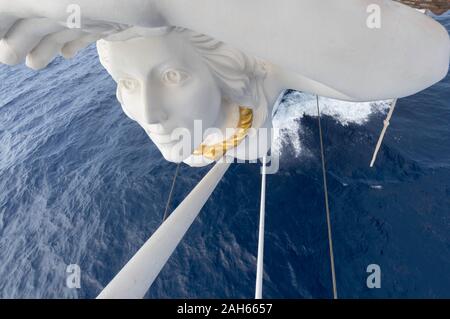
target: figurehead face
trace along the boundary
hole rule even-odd
[[[239,122],[243,104],[249,108],[255,108],[257,97],[254,65],[243,55],[228,50],[224,51],[223,44],[205,36],[182,29],[174,29],[161,35],[134,38],[126,41],[109,42],[101,40],[97,43],[101,62],[117,83],[117,96],[126,115],[140,124],[168,161],[180,162],[192,156],[202,146],[204,141],[220,142],[226,135],[227,128],[233,128]]]

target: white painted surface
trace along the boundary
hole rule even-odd
[[[64,30],[68,14],[66,10],[69,4],[80,4],[83,24],[82,31],[86,34],[98,34],[103,37],[137,26],[142,27],[181,26],[210,36],[234,46],[250,55],[257,56],[276,65],[356,100],[376,100],[401,97],[413,94],[443,78],[447,74],[450,48],[448,33],[444,28],[431,18],[413,9],[393,1],[373,0],[245,0],[193,0],[187,1],[171,0],[41,0],[0,0],[0,34],[12,31],[7,37],[7,44],[0,49],[0,60],[12,64],[19,63],[36,48],[44,37]],[[368,29],[366,22],[369,16],[367,9],[371,5],[379,5],[381,14],[381,29]],[[146,32],[136,27],[132,32],[137,36],[146,36]],[[127,39],[134,35],[127,31],[115,40]],[[56,54],[59,48],[45,43],[49,51]],[[12,20],[22,19],[14,29],[10,29]],[[42,67],[45,61],[34,66]],[[41,60],[36,55],[32,60]],[[54,55],[47,53],[45,57]]]

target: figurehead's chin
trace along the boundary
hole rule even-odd
[[[164,159],[175,164],[184,163],[192,167],[203,167],[208,165],[214,162],[214,161],[207,158],[203,156],[189,155],[187,157],[185,156],[173,154],[172,152],[168,152],[160,150],[162,155]]]
[[[167,145],[163,145],[156,143],[155,144],[161,153],[164,158],[168,161],[174,163],[180,163],[184,161],[190,157],[193,152],[192,151],[192,145],[187,145],[181,141],[178,141],[173,144]]]
[[[164,159],[170,162],[178,164],[179,163],[183,162],[184,158],[180,154],[176,154],[170,150],[165,150],[159,149]]]
[[[196,155],[192,155],[187,158],[188,159],[183,160],[183,162],[191,167],[204,167],[210,165],[210,164],[215,162],[216,161],[212,160],[200,155],[201,156]]]

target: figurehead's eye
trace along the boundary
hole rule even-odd
[[[137,89],[139,85],[139,83],[137,80],[131,79],[122,79],[121,81],[120,79],[120,84],[121,88],[122,88],[130,92],[131,92]]]
[[[162,77],[162,82],[168,85],[179,85],[186,81],[189,77],[189,75],[185,72],[181,70],[171,69],[170,69],[163,72]]]

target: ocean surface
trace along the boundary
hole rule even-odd
[[[89,47],[72,60],[57,59],[45,70],[36,73],[22,66],[0,66],[0,298],[94,298],[160,225],[176,165],[165,161],[141,128],[124,115],[115,97],[115,84],[99,63],[95,47]],[[450,76],[445,80],[414,96],[400,99],[375,167],[370,170],[369,163],[389,106],[387,102],[352,104],[321,98],[321,105],[335,256],[338,294],[344,298],[450,298]],[[332,295],[318,129],[315,97],[290,90],[285,96],[274,121],[274,126],[283,128],[274,148],[281,153],[280,171],[267,177],[265,269],[263,296],[267,298],[328,298]],[[147,298],[253,298],[255,285],[260,185],[259,164],[235,164],[230,169],[148,293]],[[176,206],[210,168],[192,168],[182,165],[174,193],[172,208]],[[77,263],[81,270],[81,289],[66,288],[66,266]],[[377,263],[381,268],[381,289],[368,289],[366,267]],[[450,31],[450,14],[438,18]]]

